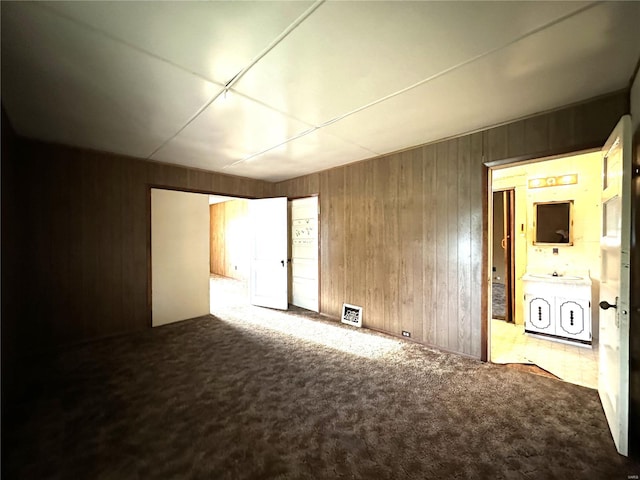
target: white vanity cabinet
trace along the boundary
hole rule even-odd
[[[588,275],[565,275],[554,276],[550,274],[527,274],[523,276],[525,299],[525,332],[534,333],[540,333],[567,340],[577,341],[581,343],[591,344],[592,339],[591,316],[591,281]]]

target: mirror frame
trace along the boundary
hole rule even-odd
[[[546,246],[574,246],[573,236],[574,224],[573,220],[574,200],[570,200],[540,202],[534,202],[533,207],[534,207],[533,218],[533,245]],[[552,242],[542,242],[538,241],[538,205],[551,205],[553,204],[569,204],[569,241],[564,243]]]

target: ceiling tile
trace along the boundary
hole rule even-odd
[[[182,70],[131,49],[27,2],[2,4],[2,91],[3,103],[17,132],[22,135],[39,139],[142,157],[146,157],[167,138],[175,133],[222,86],[212,84]]]
[[[524,39],[479,61],[467,65],[397,96],[377,104],[321,129],[370,149],[386,153],[456,135],[586,99],[626,87],[632,74],[635,60],[640,57],[640,42],[629,42],[637,28],[640,11],[637,4],[623,10],[606,2],[539,34]]]
[[[486,52],[501,46],[530,31],[582,7],[584,2],[327,2],[319,8],[276,48],[269,53],[239,81],[237,88],[244,93],[304,121],[317,125],[365,105]]]
[[[310,129],[310,125],[304,124],[230,91],[227,95],[223,95],[217,99],[196,119],[154,155],[153,159],[207,169],[216,170],[237,161],[270,148]]]
[[[226,102],[208,103],[240,69],[244,68],[313,4],[306,2],[2,2],[2,103],[16,131],[24,136],[141,157],[151,156],[161,161],[257,178],[282,180],[496,124],[626,87],[640,55],[640,2],[325,2],[258,62],[235,84]]]
[[[347,163],[377,156],[377,153],[345,141],[322,130],[316,130],[308,134],[295,139],[283,145],[277,147],[263,154],[225,169],[225,173],[274,181],[279,181],[303,175],[330,168]]]
[[[173,62],[210,80],[225,84],[246,66],[292,23],[314,3],[310,1],[271,1],[267,2],[255,1],[230,2],[226,1],[190,1],[86,2],[44,2],[45,7],[83,23],[131,45]]]

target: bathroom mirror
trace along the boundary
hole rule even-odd
[[[534,228],[535,236],[533,242],[534,245],[548,244],[561,245],[572,245],[572,226],[573,200],[567,201],[534,203],[534,215],[535,221]]]

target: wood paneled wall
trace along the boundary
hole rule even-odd
[[[0,360],[1,370],[0,379],[1,383],[3,423],[7,402],[7,393],[20,377],[17,367],[18,346],[14,341],[18,325],[17,321],[20,305],[21,290],[25,288],[23,276],[19,275],[21,264],[19,253],[24,240],[22,230],[14,227],[21,222],[19,206],[16,200],[20,198],[20,191],[17,184],[17,146],[18,142],[3,108],[1,114],[1,137],[2,141],[0,158],[1,166],[1,184],[0,188],[1,200],[1,211],[0,216],[2,223],[0,243],[2,251],[1,302],[0,318],[1,324],[1,356]]]
[[[210,272],[219,275],[244,281],[248,279],[249,273],[249,241],[248,232],[249,226],[248,221],[248,200],[238,199],[210,205]]]
[[[275,184],[108,154],[26,140],[9,141],[3,131],[2,181],[3,339],[19,357],[94,338],[147,328],[150,324],[149,289],[149,187],[155,186],[244,197],[320,195],[321,207],[321,312],[338,317],[343,301],[363,305],[365,325],[396,334],[407,329],[419,341],[477,357],[482,353],[482,321],[483,249],[486,233],[481,207],[486,200],[486,163],[514,157],[526,158],[576,150],[602,143],[620,116],[628,111],[628,92],[624,92],[469,135]]]
[[[282,182],[276,185],[276,194],[291,197],[318,194],[320,199],[321,263],[321,313],[339,317],[344,302],[363,306],[364,326],[399,335],[405,329],[416,340],[445,349],[480,358],[486,345],[483,336],[484,325],[482,312],[486,305],[483,290],[488,274],[486,267],[486,219],[483,215],[483,207],[487,202],[487,169],[484,164],[509,159],[526,159],[570,152],[602,145],[622,114],[628,113],[629,103],[628,92],[620,92],[581,104],[463,136]]]
[[[11,215],[2,218],[2,230],[20,241],[2,244],[2,284],[17,282],[14,310],[10,316],[2,318],[3,326],[11,325],[11,338],[6,339],[18,356],[24,357],[69,344],[125,332],[140,330],[150,326],[149,280],[150,264],[150,186],[192,191],[249,197],[270,196],[273,187],[270,183],[157,163],[133,158],[25,140],[19,140],[10,158],[3,157],[3,177],[8,160],[11,171],[12,190],[3,193],[2,205],[11,205]],[[15,263],[3,263],[11,257]]]

